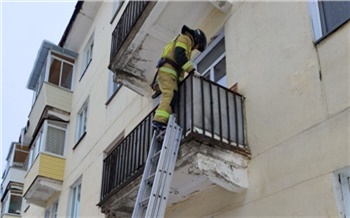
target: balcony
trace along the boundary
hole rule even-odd
[[[29,121],[30,125],[27,132],[28,135],[32,136],[43,118],[47,118],[54,117],[62,119],[67,121],[71,110],[72,98],[72,92],[66,89],[60,87],[52,83],[44,82],[36,99],[34,103],[31,111],[29,115]]]
[[[48,200],[53,194],[61,191],[64,175],[65,159],[56,155],[49,154],[45,153],[39,153],[26,175],[24,183],[24,191],[23,189],[24,196],[28,202],[43,207],[45,207]]]
[[[179,87],[180,99],[176,108],[177,122],[183,129],[183,133],[171,189],[168,206],[181,202],[215,184],[220,186],[232,192],[242,192],[248,187],[247,180],[247,165],[250,158],[250,152],[245,141],[244,112],[244,97],[228,89],[203,78],[198,79],[191,76],[185,79]],[[155,109],[139,123],[137,127],[104,159],[100,201],[99,205],[103,213],[110,213],[116,216],[127,217],[131,215],[136,197],[152,137],[152,129],[151,125]]]
[[[12,189],[22,190],[24,181],[25,173],[26,175],[25,161],[28,156],[29,151],[28,146],[23,146],[20,144],[15,142],[11,144],[9,152],[6,160],[7,164],[2,176],[1,190],[1,194],[2,198],[7,194],[5,193]]]
[[[153,78],[154,74],[155,66],[160,57],[164,46],[179,33],[183,24],[193,27],[198,27],[210,14],[213,10],[217,10],[210,2],[162,1],[128,1],[125,7],[121,8],[120,13],[122,13],[117,23],[114,31],[112,35],[111,51],[109,69],[115,73],[114,81],[119,82],[143,96],[150,95],[152,91],[149,86]],[[189,16],[182,16],[185,14]],[[208,35],[208,38],[212,37]]]

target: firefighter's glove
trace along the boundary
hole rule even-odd
[[[201,77],[201,75],[198,71],[194,70],[192,73],[194,77],[199,78]]]

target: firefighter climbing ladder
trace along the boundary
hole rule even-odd
[[[134,218],[145,217],[149,217],[153,218],[160,217],[164,217],[166,207],[171,184],[181,138],[182,130],[175,121],[175,116],[171,114],[166,130],[162,131],[158,130],[154,131],[149,153],[147,159],[136,201],[132,217]]]

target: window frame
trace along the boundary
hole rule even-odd
[[[325,27],[325,20],[326,20],[325,16],[323,12],[323,1],[315,0],[308,0],[308,8],[311,21],[313,34],[314,38],[314,43],[317,44],[325,38],[332,34],[332,33],[336,31],[342,26],[350,20],[350,16],[338,24],[335,25],[326,32]],[[342,1],[340,2],[344,2],[346,1]]]
[[[41,152],[42,153],[49,154],[53,156],[64,158],[66,153],[67,139],[67,130],[68,126],[66,125],[66,128],[61,127],[52,123],[48,123],[52,120],[45,120],[37,133],[30,149],[29,159],[28,164],[28,172],[30,169]],[[56,154],[48,151],[46,151],[46,143],[48,130],[48,126],[56,129],[63,130],[65,133],[63,148],[63,155]],[[60,123],[64,124],[67,124],[63,122],[60,122]],[[54,122],[59,122],[57,121],[51,121]],[[40,141],[37,140],[39,139]]]
[[[17,193],[14,193],[10,190],[9,190],[6,195],[4,199],[4,201],[2,201],[1,215],[8,214],[13,214],[20,215],[22,214],[21,210],[22,212],[22,207],[23,199],[22,195]],[[20,207],[20,213],[15,213],[9,212],[10,208],[11,197],[13,196],[16,196],[21,198]]]
[[[76,124],[76,130],[75,139],[76,145],[72,148],[74,149],[80,142],[83,139],[87,132],[87,122],[89,110],[88,111],[89,99],[87,99],[79,110],[76,117],[77,117]],[[85,129],[81,129],[84,128],[85,126]],[[83,120],[84,122],[84,123],[82,122]]]
[[[50,52],[50,64],[49,66],[51,66],[52,63],[54,59],[60,61],[60,69],[59,82],[58,86],[65,89],[72,90],[73,85],[74,71],[74,63],[72,63],[64,59],[57,56],[53,53]],[[72,66],[71,78],[70,88],[65,87],[61,85],[62,81],[63,64],[65,63]],[[48,83],[57,85],[57,84],[49,82],[50,73],[50,67],[49,67],[48,70],[47,77],[47,81]]]
[[[108,105],[112,100],[117,93],[119,91],[122,86],[122,84],[120,83],[115,83],[114,80],[114,73],[110,70],[109,69],[108,76],[108,92],[106,105]]]
[[[79,217],[80,207],[81,200],[81,196],[82,178],[80,177],[77,181],[72,184],[70,188],[70,197],[69,204],[68,217],[74,218]],[[77,193],[79,193],[79,201],[78,199],[79,204],[77,204],[77,197],[78,197]],[[77,191],[79,192],[76,192]]]
[[[220,43],[221,40],[225,38],[225,36],[224,29],[221,29],[215,40],[213,40],[205,50],[195,58],[194,63],[195,68],[198,69],[198,64],[214,49],[216,45]],[[212,62],[204,72],[200,72],[203,77],[206,77],[209,73],[209,77],[211,81],[214,81],[214,77],[215,73],[213,69],[219,62],[225,58],[226,58],[226,44],[225,46],[225,52],[224,52],[216,59]],[[227,87],[227,71],[224,77],[226,77],[226,85]],[[225,85],[221,85],[224,86],[226,86]]]
[[[84,48],[82,58],[82,67],[80,79],[79,81],[81,81],[82,78],[85,74],[93,59],[94,45],[94,31],[91,35]]]
[[[348,166],[334,172],[333,175],[333,185],[335,197],[339,215],[339,217],[350,217],[350,207],[346,206],[350,204],[350,166]]]
[[[112,18],[110,22],[110,24],[112,24],[117,16],[117,15],[119,12],[121,8],[125,2],[125,0],[121,0],[119,1],[113,0],[112,13]],[[116,2],[120,3],[116,6]]]

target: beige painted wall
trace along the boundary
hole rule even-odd
[[[349,53],[350,49],[349,38],[350,23],[348,23],[316,46],[313,45],[313,37],[306,2],[295,3],[264,3],[244,2],[239,7],[225,23],[226,51],[227,58],[228,84],[234,85],[238,81],[238,89],[246,98],[246,114],[248,141],[253,157],[249,167],[249,188],[245,193],[239,194],[228,193],[223,189],[217,187],[185,202],[168,209],[167,216],[172,217],[212,215],[216,217],[256,216],[338,216],[333,188],[333,176],[332,172],[350,164],[349,133]],[[206,199],[211,199],[212,204],[206,203]],[[323,76],[320,81],[319,70]],[[215,202],[222,202],[219,206]]]
[[[211,215],[219,217],[226,216],[273,215],[277,216],[288,215],[325,215],[336,216],[336,212],[332,183],[332,171],[349,164],[348,118],[349,114],[349,67],[348,63],[349,57],[349,23],[315,47],[306,2],[282,3],[235,2],[230,12],[224,14],[216,9],[212,11],[210,19],[204,19],[201,25],[209,37],[214,35],[221,27],[225,27],[228,87],[238,82],[238,89],[246,98],[246,115],[248,143],[252,151],[253,157],[249,167],[249,189],[241,194],[233,194],[219,187],[215,187],[167,210],[168,217],[198,216]],[[148,96],[142,97],[127,88],[123,87],[109,104],[105,105],[107,101],[108,69],[111,34],[118,19],[111,25],[112,10],[111,3],[103,3],[100,8],[89,32],[83,40],[78,52],[81,54],[93,30],[95,38],[93,60],[80,81],[82,54],[78,57],[68,137],[65,177],[60,198],[58,216],[66,216],[69,210],[70,186],[82,175],[82,182],[80,216],[104,217],[96,205],[99,201],[104,150],[123,130],[127,133],[154,107]],[[89,98],[87,133],[74,150],[75,142],[76,115],[87,98]],[[340,55],[337,57],[326,55],[330,52]],[[322,73],[322,82],[319,78],[320,69]],[[40,214],[33,212],[29,214]]]

